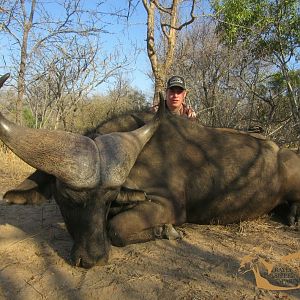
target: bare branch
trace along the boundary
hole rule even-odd
[[[161,5],[160,4],[157,0],[151,0],[160,11],[170,15],[172,14],[172,10],[173,4],[172,6],[168,8],[164,7]]]
[[[21,46],[21,42],[17,36],[12,32],[6,24],[2,24],[2,25],[4,29],[4,31],[5,31],[9,34],[15,39],[19,46]]]
[[[130,16],[136,9],[139,3],[139,1],[137,1],[134,5],[133,0],[128,0],[128,8],[126,18],[127,20],[127,22]]]
[[[62,34],[76,34],[84,36],[86,35],[95,34],[101,32],[105,32],[103,29],[99,28],[90,28],[82,30],[68,29],[63,29],[53,32],[39,40],[37,42],[34,46],[32,50],[32,52],[34,52],[44,43],[49,40],[53,37],[58,36]]]
[[[191,24],[195,21],[197,17],[194,13],[196,1],[197,0],[193,0],[191,9],[190,14],[190,19],[187,21],[186,21],[179,26],[173,26],[169,24],[165,23],[162,23],[161,26],[164,33],[166,32],[164,28],[166,27],[174,29],[178,31],[179,31],[183,28]]]

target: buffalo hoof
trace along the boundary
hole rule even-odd
[[[174,228],[172,224],[163,224],[165,225],[155,227],[154,229],[154,233],[155,237],[160,239],[177,240],[182,239],[183,237],[182,233]]]
[[[97,265],[98,266],[103,266],[107,264],[108,262],[108,254],[103,255],[105,256],[100,257],[88,255],[87,251],[84,249],[79,249],[81,248],[74,250],[72,248],[71,254],[71,258],[72,264],[76,266],[77,267],[81,267],[87,269],[89,269]]]

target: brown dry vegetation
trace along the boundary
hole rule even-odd
[[[109,263],[105,266],[94,267],[90,270],[85,270],[71,266],[68,256],[71,245],[71,239],[66,230],[58,208],[55,203],[47,203],[41,206],[9,206],[1,201],[0,206],[0,299],[173,299],[300,299],[300,289],[287,292],[257,289],[252,271],[244,273],[239,270],[241,259],[247,255],[255,253],[266,260],[276,263],[281,256],[297,252],[300,248],[299,231],[292,229],[266,217],[256,220],[228,226],[216,226],[187,224],[179,228],[185,237],[180,241],[161,240],[119,248],[112,247]],[[0,152],[1,184],[0,195],[22,180],[33,170],[9,152]],[[299,260],[288,265],[300,273]]]

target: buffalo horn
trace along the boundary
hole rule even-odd
[[[22,127],[11,122],[4,118],[0,112],[0,137],[5,144],[18,156],[27,163],[33,167],[55,176],[66,184],[78,188],[87,188],[96,186],[99,180],[99,172],[100,168],[99,161],[99,153],[94,141],[87,137],[80,135],[62,131],[54,131],[43,129],[35,129]]]
[[[164,112],[165,105],[163,96],[160,93],[160,104],[157,112],[153,119],[145,125],[133,131],[127,132],[117,132],[97,137],[95,141],[100,151],[101,179],[101,186],[106,187],[110,187],[121,186],[128,176],[130,171],[143,148],[153,135],[159,125]]]

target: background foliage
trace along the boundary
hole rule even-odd
[[[153,93],[164,89],[165,80],[172,74],[184,75],[188,86],[188,104],[194,108],[201,123],[208,126],[237,128],[247,130],[257,126],[261,127],[266,135],[282,144],[298,146],[300,138],[300,70],[299,66],[300,16],[299,0],[215,0],[210,2],[209,10],[204,13],[204,2],[189,0],[142,1],[127,0],[121,11],[110,10],[111,22],[131,21],[142,8],[145,13],[145,26],[148,30],[143,51],[148,53],[151,69],[145,70],[153,81]],[[1,91],[1,109],[13,118],[17,116],[22,99],[22,120],[28,127],[62,129],[81,132],[116,114],[135,109],[144,109],[152,105],[153,99],[143,94],[143,87],[133,89],[127,75],[129,62],[135,59],[136,53],[122,53],[121,48],[109,54],[103,52],[100,42],[112,33],[105,30],[103,12],[100,8],[103,1],[93,8],[85,7],[82,1],[55,1],[63,7],[65,13],[54,18],[51,23],[41,0],[24,1],[0,1],[1,17],[0,36],[17,41],[15,48],[11,50],[13,78],[9,86]],[[93,92],[104,84],[110,87],[100,94]],[[25,50],[24,45],[25,28],[29,28]],[[34,14],[30,24],[30,14],[33,10]],[[20,96],[20,87],[25,89]],[[91,17],[82,16],[82,12]]]

